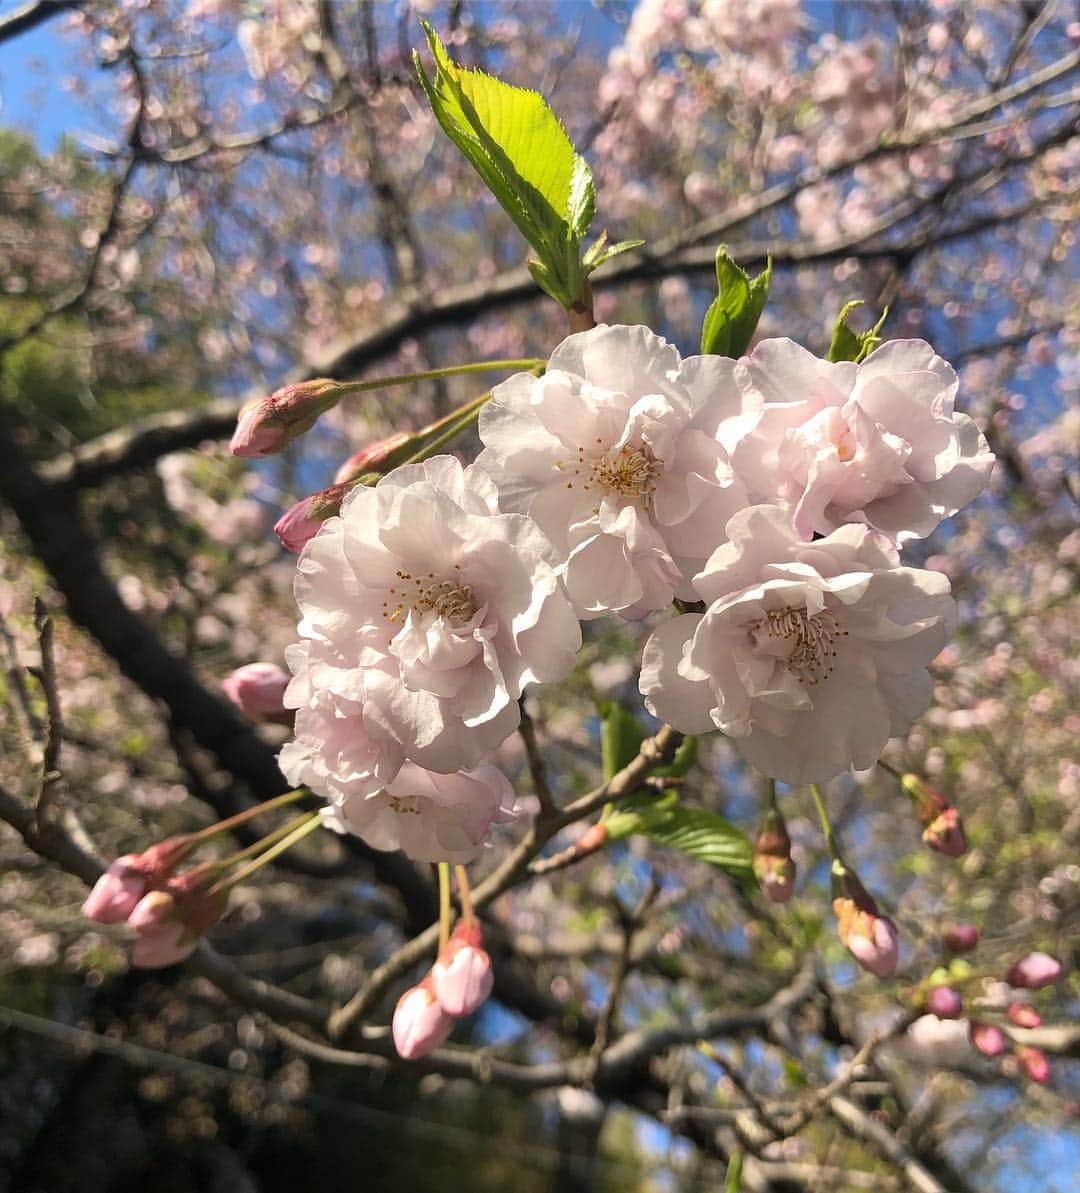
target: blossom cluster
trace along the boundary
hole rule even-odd
[[[355,486],[302,549],[296,581],[301,640],[286,653],[292,675],[284,703],[296,711],[295,736],[280,755],[285,776],[328,797],[327,823],[418,859],[467,861],[475,857],[493,824],[514,811],[510,787],[487,759],[516,727],[525,685],[560,680],[572,669],[581,640],[580,621],[609,615],[638,620],[674,605],[683,612],[657,625],[645,646],[640,685],[650,711],[687,733],[721,729],[759,771],[790,783],[818,782],[875,763],[889,737],[904,732],[931,699],[927,665],[945,644],[954,616],[948,581],[942,574],[902,565],[899,552],[975,497],[986,483],[993,458],[974,422],[954,409],[957,375],[924,341],[889,342],[861,362],[821,360],[788,339],[765,340],[741,360],[708,354],[686,358],[645,326],[600,326],[568,337],[554,352],[542,376],[523,372],[496,386],[478,418],[483,450],[471,466],[445,455],[395,469],[371,487]]]

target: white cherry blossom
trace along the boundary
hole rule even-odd
[[[502,508],[531,515],[554,544],[567,592],[578,614],[587,618],[614,611],[631,618],[666,606],[675,594],[693,599],[689,580],[715,546],[729,517],[746,503],[746,492],[730,465],[730,453],[754,421],[755,398],[742,395],[734,380],[735,362],[720,356],[681,357],[675,348],[644,326],[602,326],[568,337],[554,352],[543,378],[521,373],[496,386],[479,419],[479,431],[486,448],[476,462],[495,478]]]
[[[316,708],[318,717],[358,718],[366,745],[354,748],[377,757],[356,789],[366,796],[384,776],[383,761],[408,759],[445,774],[474,765],[507,738],[519,721],[518,699],[526,683],[561,680],[574,664],[581,631],[549,560],[550,545],[530,518],[498,512],[496,491],[488,476],[445,455],[389,472],[374,488],[358,487],[343,502],[340,515],[327,520],[299,557],[295,590],[302,617],[298,630],[304,642],[286,655],[295,676],[285,696],[288,707]],[[325,769],[334,783],[335,764],[303,717],[297,718],[300,747],[286,748],[283,764],[289,766],[306,749],[305,776]]]
[[[787,509],[757,505],[740,512],[727,525],[730,542],[716,550],[693,584],[708,607],[704,614],[687,614],[661,625],[646,644],[640,682],[650,711],[684,732],[696,733],[718,728],[733,738],[746,760],[767,775],[794,784],[824,781],[851,768],[873,766],[889,737],[903,733],[930,702],[931,682],[926,666],[945,644],[954,611],[947,579],[938,573],[898,566],[896,551],[886,538],[864,525],[846,525],[819,541],[803,542],[794,531]]]
[[[928,536],[942,520],[973,500],[987,484],[994,457],[972,419],[953,410],[959,382],[953,369],[921,339],[887,342],[860,363],[823,361],[789,339],[764,340],[738,364],[738,379],[750,398],[765,403],[759,423],[738,447],[733,461],[755,502],[779,502],[792,508],[796,528],[804,538],[827,533],[847,522],[867,522],[900,544]]]
[[[485,762],[470,770],[447,774],[433,772],[406,761],[393,781],[376,794],[366,796],[355,790],[322,810],[323,823],[334,831],[356,835],[376,849],[387,851],[402,849],[413,861],[467,863],[475,859],[488,839],[493,824],[513,819],[515,812],[515,794],[507,778],[494,766]]]

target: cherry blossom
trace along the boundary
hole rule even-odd
[[[518,514],[499,513],[495,488],[487,474],[445,455],[388,473],[374,488],[357,487],[302,551],[294,589],[301,612],[301,647],[286,654],[295,677],[286,695],[286,706],[318,708],[312,718],[298,717],[298,747],[282,756],[285,772],[326,795],[335,783],[341,793],[372,794],[392,764],[406,758],[444,774],[474,765],[509,736],[519,721],[518,699],[527,683],[561,680],[572,667],[580,642],[580,629],[548,558],[552,548],[533,521]],[[328,716],[362,721],[361,745],[352,744],[347,730],[332,734],[329,744],[312,723]],[[359,764],[362,782],[334,777],[338,760],[359,754],[369,761]]]
[[[932,687],[925,666],[944,646],[954,613],[947,579],[940,574],[901,566],[888,540],[864,526],[845,526],[813,544],[801,542],[786,511],[776,506],[756,506],[740,512],[727,525],[730,542],[715,551],[693,585],[709,606],[704,614],[686,614],[660,626],[646,644],[640,682],[649,710],[683,731],[695,733],[717,727],[733,738],[746,760],[766,774],[792,784],[824,781],[848,769],[873,766],[888,738],[904,731],[929,703]]]
[[[779,501],[793,507],[795,524],[802,537],[828,533],[845,522],[866,522],[901,544],[929,535],[941,521],[974,499],[986,485],[994,458],[973,420],[953,409],[959,382],[953,370],[923,340],[895,341],[881,346],[862,363],[825,361],[787,339],[764,340],[740,364],[739,378],[749,395],[764,403],[760,421],[735,452],[735,466],[757,502]]]
[[[471,770],[439,775],[406,761],[395,778],[377,793],[365,795],[354,789],[323,810],[323,823],[335,831],[359,836],[375,849],[388,851],[400,849],[416,861],[467,863],[475,859],[488,839],[492,825],[510,820],[515,816],[515,795],[509,782],[495,766],[483,762]]]
[[[502,508],[531,515],[554,544],[568,594],[579,615],[588,619],[613,610],[631,618],[664,607],[676,595],[694,599],[688,580],[718,542],[716,532],[746,501],[745,490],[730,465],[729,453],[754,420],[755,398],[742,396],[734,380],[735,362],[720,356],[681,357],[675,348],[643,326],[602,326],[568,337],[554,352],[543,378],[521,373],[495,387],[490,403],[481,411],[479,429],[485,448],[476,462],[495,478]]]

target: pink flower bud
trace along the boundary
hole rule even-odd
[[[955,924],[947,927],[941,935],[946,948],[954,954],[960,954],[972,951],[977,946],[979,938],[978,930],[972,925],[968,924]]]
[[[767,899],[775,904],[784,904],[790,900],[794,892],[794,885],[796,874],[796,863],[790,858],[773,857],[768,855],[756,854],[753,861],[754,872]]]
[[[431,971],[432,987],[443,1009],[447,1014],[457,1017],[473,1013],[487,1000],[493,988],[494,978],[490,955],[482,948],[482,934],[479,923],[474,920],[468,923],[460,921],[448,943]]]
[[[176,901],[172,895],[162,890],[152,890],[143,897],[133,909],[127,920],[128,924],[139,932],[158,927],[170,922],[179,922]]]
[[[324,521],[339,512],[345,496],[356,486],[354,482],[343,482],[334,485],[302,499],[287,510],[275,523],[274,530],[281,543],[287,550],[297,553],[318,533]]]
[[[898,935],[896,927],[890,919],[879,914],[876,903],[853,871],[837,859],[833,864],[833,908],[838,920],[838,933],[841,940],[861,967],[880,978],[890,977],[895,971],[898,960]]]
[[[415,438],[411,433],[398,431],[361,449],[342,464],[335,475],[335,484],[353,481],[367,473],[386,471],[383,465],[387,462],[387,458]]]
[[[998,1027],[981,1022],[973,1020],[970,1023],[970,1035],[972,1045],[982,1054],[989,1057],[996,1057],[1001,1055],[1006,1051],[1008,1046],[1004,1034]]]
[[[267,662],[253,662],[236,669],[222,681],[222,688],[226,695],[246,716],[256,721],[291,719],[291,714],[284,708],[283,699],[285,690],[290,680],[289,674],[277,665]]]
[[[1061,965],[1054,957],[1042,952],[1032,952],[1017,962],[1009,969],[1005,979],[1013,988],[1032,989],[1039,989],[1055,983],[1061,972]]]
[[[962,856],[967,850],[967,843],[963,823],[958,809],[949,805],[923,830],[922,839],[927,846],[951,858]]]
[[[268,397],[254,400],[242,409],[230,446],[232,454],[244,457],[262,457],[282,450],[287,444],[314,425],[320,415],[337,403],[345,387],[333,380],[322,378],[285,386]]]
[[[138,855],[125,855],[114,860],[99,878],[82,906],[82,913],[95,922],[109,924],[120,923],[127,919],[146,891],[146,879],[139,865]]]
[[[1030,1080],[1040,1084],[1045,1084],[1049,1076],[1049,1062],[1044,1052],[1037,1048],[1024,1045],[1016,1047],[1015,1054],[1018,1062]]]
[[[396,1050],[403,1059],[417,1059],[438,1047],[447,1039],[455,1019],[446,1013],[431,987],[429,976],[417,986],[410,989],[403,994],[396,1005],[392,1022],[392,1032]]]
[[[1010,1022],[1021,1028],[1038,1028],[1042,1022],[1042,1017],[1034,1007],[1027,1003],[1019,1002],[1010,1004],[1006,1013]]]
[[[139,932],[132,953],[132,964],[139,968],[162,968],[186,959],[197,948],[198,938],[188,935],[183,924],[177,922],[169,922],[146,927]]]
[[[926,998],[926,1009],[931,1013],[941,1019],[955,1019],[960,1017],[963,1007],[962,999],[958,992],[949,986],[938,986],[929,991]]]

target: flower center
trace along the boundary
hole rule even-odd
[[[836,641],[849,632],[841,629],[834,614],[826,608],[813,615],[808,615],[806,608],[789,607],[771,612],[749,624],[748,631],[756,644],[760,636],[790,644],[785,666],[800,682],[809,686],[815,686],[835,670],[831,660],[837,657]]]
[[[615,494],[631,500],[641,500],[645,508],[649,507],[663,468],[647,441],[638,446],[624,446],[616,453],[603,450],[603,439],[597,438],[596,442],[600,450],[578,447],[576,460],[569,463],[560,460],[555,466],[562,471],[570,471],[584,492],[590,492],[597,489],[607,494]],[[575,488],[575,479],[569,479],[566,488]]]
[[[389,806],[394,813],[400,815],[420,815],[419,798],[414,796],[398,797],[400,796],[389,796]]]
[[[395,573],[402,586],[391,586],[383,603],[383,616],[390,622],[403,622],[410,611],[421,615],[432,611],[440,618],[457,625],[469,622],[477,612],[470,586],[461,584],[458,580],[438,579],[433,572],[424,577],[418,577],[406,570],[400,569]]]

